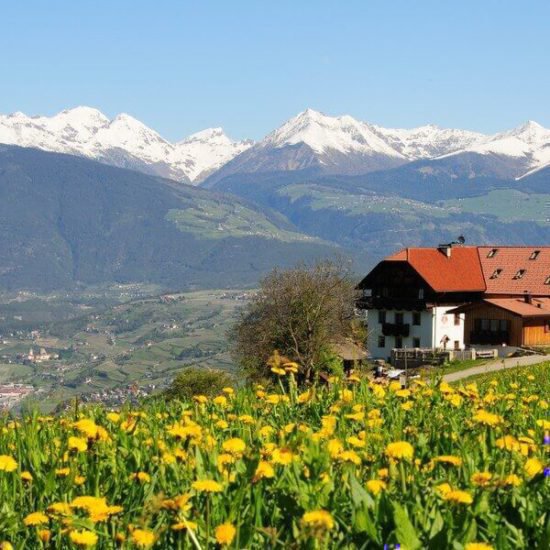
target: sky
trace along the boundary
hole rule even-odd
[[[129,113],[174,142],[204,128],[222,126],[231,137],[258,139],[307,107],[335,116],[345,114],[386,127],[412,127],[430,123],[491,133],[514,127],[530,119],[550,128],[550,2],[546,0],[386,0],[382,1],[264,0],[163,0],[149,1],[131,0],[22,0],[1,3],[0,12],[0,113],[52,114],[81,104],[96,107],[111,117],[121,112]]]

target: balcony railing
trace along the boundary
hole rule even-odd
[[[503,343],[508,343],[509,335],[509,331],[472,331],[470,334],[470,344],[491,345],[499,345]]]
[[[408,337],[410,330],[410,324],[383,323],[382,328],[382,332],[384,336],[395,336]]]

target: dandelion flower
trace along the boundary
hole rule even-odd
[[[313,510],[315,511],[306,512],[302,517],[302,523],[306,526],[325,530],[329,530],[333,529],[335,524],[332,515],[328,511],[324,510]]]
[[[412,459],[414,454],[414,449],[411,444],[405,441],[400,441],[388,444],[385,451],[387,456],[394,459]]]
[[[69,535],[70,540],[76,545],[82,547],[89,547],[93,546],[97,543],[98,539],[97,534],[91,531],[83,529],[84,530],[79,530],[71,531]]]
[[[471,477],[471,481],[476,485],[480,486],[484,486],[488,485],[492,478],[492,474],[489,472],[483,471],[485,472],[475,472]]]
[[[494,414],[482,409],[480,410],[474,415],[473,420],[479,423],[492,427],[499,425],[503,420],[501,416]]]
[[[276,475],[273,466],[269,462],[261,460],[258,464],[256,469],[254,478],[255,480],[265,478],[272,478]]]
[[[49,519],[47,515],[41,512],[34,512],[29,514],[24,518],[23,523],[27,526],[33,526],[45,524],[49,522]]]
[[[464,548],[464,550],[494,550],[493,546],[489,544],[480,542],[470,542],[472,543],[467,543]]]
[[[470,504],[474,501],[472,497],[468,492],[461,490],[451,490],[445,494],[443,498],[447,501],[460,504]]]
[[[458,467],[462,465],[462,459],[459,457],[452,455],[443,455],[435,458],[433,460],[438,463],[450,464]]]
[[[20,476],[23,481],[28,482],[32,482],[33,478],[32,474],[28,471],[23,471]]]
[[[16,461],[11,456],[5,455],[0,455],[0,471],[11,472],[17,469],[18,465]]]
[[[139,529],[135,529],[132,533],[131,538],[132,542],[137,546],[141,548],[147,548],[152,546],[155,542],[156,538],[154,532],[147,530]]]
[[[236,528],[230,523],[224,523],[215,528],[215,537],[218,544],[223,545],[227,545],[231,544],[236,534]]]
[[[532,458],[527,460],[524,466],[524,471],[529,477],[533,477],[543,471],[543,465],[539,459]]]
[[[366,486],[368,491],[375,495],[377,495],[381,492],[386,489],[387,486],[385,482],[381,480],[373,479],[368,481],[367,480]]]
[[[209,479],[201,480],[196,481],[192,484],[192,488],[197,491],[202,492],[222,492],[223,488],[221,484],[213,480]]]
[[[237,455],[241,454],[245,451],[246,447],[246,443],[242,439],[238,438],[232,438],[223,442],[222,446],[223,450],[231,454],[235,454]]]

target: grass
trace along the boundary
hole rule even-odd
[[[430,386],[420,382],[403,391],[398,385],[381,386],[364,379],[347,380],[332,379],[330,385],[297,389],[291,376],[283,376],[269,388],[228,388],[214,398],[201,397],[168,403],[161,399],[114,412],[101,407],[72,408],[65,415],[46,417],[31,413],[16,420],[0,416],[0,494],[4,495],[0,525],[1,539],[19,548],[76,549],[86,539],[99,550],[150,548],[268,548],[341,549],[397,547],[468,550],[477,548],[547,548],[550,499],[545,471],[549,455],[542,438],[549,428],[550,363],[476,379],[476,384]]]

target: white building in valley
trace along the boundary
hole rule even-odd
[[[368,311],[368,350],[373,358],[389,359],[393,348],[413,348],[464,349],[464,314],[449,313],[459,305],[479,300],[486,287],[476,247],[464,247],[455,243],[434,248],[407,248],[383,260],[362,280],[358,287],[364,293],[357,306]]]

